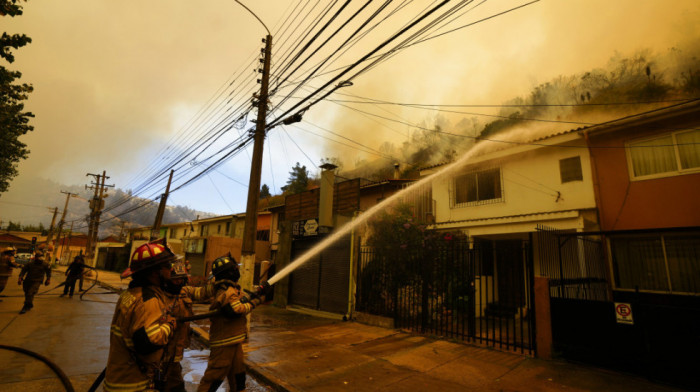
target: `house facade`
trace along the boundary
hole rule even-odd
[[[178,223],[161,225],[158,237],[165,238],[174,253],[187,259],[191,265],[190,275],[200,277],[206,277],[211,271],[211,263],[218,257],[231,253],[236,259],[240,260],[242,244],[243,229],[245,220],[245,214],[232,214]],[[270,258],[270,247],[269,242],[272,217],[270,212],[259,212],[258,217],[258,225],[256,247],[256,270],[260,269],[259,263]],[[149,240],[152,231],[152,227],[142,227],[129,230],[131,255],[136,248]]]
[[[641,373],[653,378],[680,385],[696,387],[700,382],[697,372],[700,362],[695,354],[700,348],[697,332],[700,327],[700,194],[700,103],[696,100],[655,110],[588,128],[583,132],[589,144],[597,209],[600,220],[600,232],[583,234],[577,239],[584,242],[599,236],[608,275],[608,297],[602,300],[586,301],[557,295],[552,302],[552,323],[555,348],[568,358]],[[564,309],[574,309],[575,314],[566,314]]]
[[[458,230],[472,238],[489,239],[495,241],[506,239],[528,240],[528,235],[542,224],[564,230],[580,231],[598,229],[590,159],[583,134],[571,131],[558,135],[544,137],[477,155],[460,167],[451,169],[451,173],[433,182],[432,193],[435,203],[435,229],[440,230]],[[445,164],[420,171],[422,178],[444,168]]]

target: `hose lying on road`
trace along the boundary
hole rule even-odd
[[[47,358],[35,352],[18,347],[4,345],[0,345],[0,349],[3,349],[18,352],[35,358],[40,360],[50,367],[59,378],[67,392],[75,392],[71,382],[64,372],[53,362]]]

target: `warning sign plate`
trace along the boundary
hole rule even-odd
[[[633,325],[633,318],[631,304],[627,303],[622,303],[614,302],[617,323],[624,324]]]

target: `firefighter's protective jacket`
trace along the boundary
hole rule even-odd
[[[177,301],[173,314],[175,318],[194,316],[192,302],[203,302],[213,297],[215,288],[213,284],[209,284],[203,287],[184,286],[181,291]],[[173,358],[173,362],[178,362],[182,360],[184,349],[189,346],[190,342],[189,335],[189,321],[182,323],[178,323],[175,329],[173,337],[175,343],[168,346],[168,358]],[[172,355],[174,349],[175,355]]]
[[[110,348],[104,383],[104,390],[108,392],[126,392],[150,390],[154,388],[153,381],[157,372],[163,371],[162,365],[167,359],[164,353],[166,344],[171,340],[174,327],[174,320],[169,314],[175,304],[175,296],[168,296],[161,288],[154,286],[131,288],[122,292],[117,303],[111,326],[110,337]]]
[[[247,336],[246,321],[245,315],[253,310],[256,306],[260,304],[260,299],[255,299],[249,300],[242,294],[240,286],[233,282],[228,280],[216,281],[216,289],[215,298],[209,310],[222,310],[222,314],[211,317],[210,336],[210,347],[214,348],[242,343]]]
[[[21,266],[16,263],[14,256],[8,254],[4,254],[0,256],[0,278],[9,278],[12,274],[12,268],[20,268]]]

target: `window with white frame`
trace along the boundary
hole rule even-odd
[[[673,293],[678,294],[700,294],[700,233],[690,233],[688,234],[651,234],[645,235],[612,237],[610,241],[616,289],[624,289]]]
[[[630,174],[633,179],[640,179],[660,177],[682,174],[687,172],[700,171],[700,130],[688,130],[676,132],[659,137],[631,142],[627,144],[627,148],[630,165]]]
[[[452,185],[452,207],[461,206],[483,204],[498,202],[503,200],[501,174],[500,168],[494,168],[485,170],[477,171],[460,175],[454,178]]]

